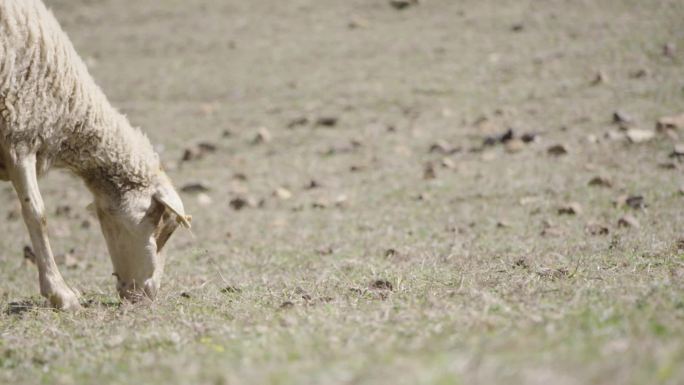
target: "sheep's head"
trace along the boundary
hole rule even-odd
[[[183,204],[167,176],[162,173],[154,185],[144,189],[133,189],[113,197],[108,195],[96,196],[95,207],[110,254],[117,280],[117,289],[121,297],[134,301],[144,297],[154,299],[159,288],[164,266],[165,258],[162,252],[163,247],[178,226],[190,228],[190,217],[185,215]]]

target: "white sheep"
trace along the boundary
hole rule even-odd
[[[79,308],[79,297],[66,284],[55,263],[48,239],[44,206],[36,179],[52,167],[65,168],[82,178],[94,197],[94,207],[111,256],[119,294],[124,298],[134,299],[144,295],[154,299],[158,290],[164,264],[161,249],[179,224],[189,229],[190,224],[181,200],[161,167],[158,156],[145,135],[131,126],[126,117],[113,108],[97,85],[56,20],[40,0],[0,0],[0,179],[12,183],[21,202],[23,217],[29,232],[36,256],[41,294],[56,308],[65,309]]]

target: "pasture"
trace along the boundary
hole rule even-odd
[[[167,247],[168,260],[160,294],[154,303],[119,303],[107,250],[96,219],[85,211],[92,197],[79,180],[57,169],[42,180],[52,244],[67,282],[82,294],[86,308],[76,313],[52,311],[39,295],[35,267],[23,257],[28,238],[14,191],[7,182],[0,186],[0,384],[165,384],[682,384],[684,378],[684,150],[674,148],[684,137],[684,127],[655,131],[659,118],[684,114],[684,1],[426,0],[399,10],[384,0],[216,1],[46,0],[109,99],[152,139],[194,220],[192,232],[178,230]]]

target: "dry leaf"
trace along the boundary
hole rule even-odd
[[[257,133],[253,139],[252,142],[254,144],[258,144],[267,143],[271,141],[272,140],[272,136],[268,129],[264,127],[258,129]]]
[[[600,236],[607,235],[611,232],[610,231],[608,227],[600,223],[595,222],[591,221],[593,222],[590,222],[586,225],[585,229],[587,233],[593,236]]]
[[[184,185],[181,187],[181,191],[187,193],[194,193],[207,192],[210,190],[209,186],[201,182],[192,182],[194,183],[189,183]]]
[[[591,82],[591,85],[595,85],[594,86],[602,84],[608,83],[609,79],[605,72],[601,71],[598,71],[595,75]]]
[[[618,220],[618,227],[622,227],[625,228],[629,227],[633,228],[637,228],[641,227],[637,219],[633,216],[628,214],[622,217]]]
[[[614,123],[622,127],[624,127],[630,125],[634,123],[634,119],[629,115],[625,113],[622,111],[615,111],[613,114],[613,123]]]
[[[334,116],[322,116],[317,119],[315,125],[318,126],[328,127],[332,127],[336,126],[338,122],[338,118]]]
[[[554,156],[560,156],[568,154],[568,150],[566,146],[562,144],[557,144],[548,148],[547,151],[548,154]]]
[[[409,8],[409,7],[419,5],[420,1],[418,0],[390,0],[389,3],[392,7],[398,10],[403,10]]]
[[[684,129],[684,113],[680,114],[671,116],[662,117],[658,120],[656,124],[656,128],[658,131],[675,130],[680,130]]]
[[[515,138],[510,140],[505,143],[505,150],[509,153],[517,153],[521,151],[525,148],[525,143],[524,141],[520,139]]]
[[[572,202],[568,204],[563,206],[558,209],[558,214],[561,215],[580,215],[582,212],[582,208],[580,204],[576,202]]]
[[[611,188],[613,185],[612,181],[608,178],[603,176],[594,176],[588,183],[589,187],[590,186],[604,187]]]
[[[435,179],[436,177],[436,173],[434,165],[432,162],[427,162],[424,167],[423,174],[423,179],[428,180]]]

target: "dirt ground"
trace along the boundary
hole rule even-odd
[[[85,211],[91,198],[81,182],[57,170],[40,182],[50,214],[51,238],[67,281],[81,292],[88,307],[74,314],[51,311],[39,295],[36,268],[22,258],[28,239],[11,186],[0,187],[0,384],[162,383],[221,384],[684,384],[684,163],[673,152],[684,128],[654,132],[658,118],[684,113],[684,3],[680,0],[427,0],[399,11],[384,0],[192,0],[49,0],[53,10],[110,100],[150,135],[166,165],[194,219],[194,231],[173,235],[162,292],[156,303],[118,304],[108,254],[97,224]]]

